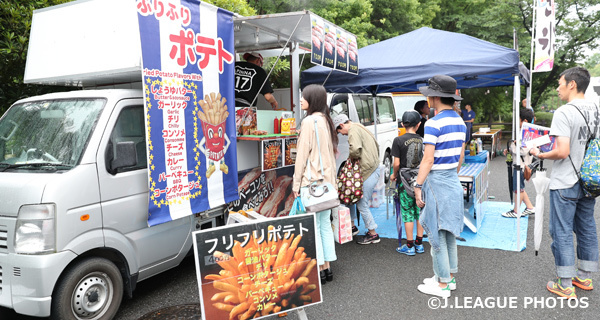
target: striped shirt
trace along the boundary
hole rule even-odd
[[[434,159],[434,163],[431,170],[443,170],[457,168],[461,154],[462,146],[466,139],[466,126],[460,115],[451,110],[444,110],[434,117],[428,120],[425,124],[424,144],[430,144],[435,146]]]

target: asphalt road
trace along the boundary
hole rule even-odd
[[[425,242],[426,253],[410,257],[396,253],[397,239],[383,239],[379,244],[361,245],[350,243],[336,246],[338,260],[331,264],[335,280],[323,286],[323,303],[305,309],[309,319],[418,319],[427,318],[444,319],[485,318],[489,320],[511,318],[522,319],[595,318],[600,312],[600,298],[598,289],[589,292],[577,290],[578,299],[569,301],[559,299],[545,289],[546,282],[555,278],[554,261],[550,248],[550,238],[547,232],[548,212],[544,217],[546,229],[539,255],[535,257],[533,238],[533,216],[528,226],[527,247],[523,252],[514,252],[458,246],[459,271],[456,275],[457,288],[447,302],[421,293],[416,289],[423,279],[433,275],[429,244]],[[138,284],[133,300],[124,300],[115,320],[134,320],[157,309],[184,304],[199,304],[199,297],[193,258],[188,258],[179,267]],[[491,161],[489,185],[489,195],[496,198],[490,201],[510,201],[507,189],[507,171],[504,157],[500,156]],[[0,309],[0,319],[13,319],[26,320],[39,319],[18,316],[8,310]],[[535,190],[532,183],[526,183],[526,190],[535,204]],[[600,205],[596,204],[595,217],[600,216]],[[291,313],[285,319],[298,319],[297,314]],[[546,161],[545,166],[551,169],[552,161]],[[269,319],[281,319],[275,315]],[[164,317],[155,319],[176,319]],[[595,274],[595,282],[599,279]]]

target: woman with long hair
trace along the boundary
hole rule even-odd
[[[297,143],[297,151],[293,181],[293,190],[295,197],[299,196],[301,187],[306,187],[312,182],[319,181],[328,182],[336,186],[336,171],[335,155],[337,151],[338,137],[328,110],[326,89],[320,85],[308,85],[302,92],[301,109],[306,111],[306,115],[301,124],[301,128]],[[320,270],[321,283],[323,284],[327,281],[332,281],[333,277],[329,262],[337,260],[335,251],[334,238],[330,221],[331,209],[316,212],[317,228],[316,232],[317,260]]]

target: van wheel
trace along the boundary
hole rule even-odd
[[[385,167],[384,182],[387,184],[389,181],[391,175],[392,165],[392,158],[389,152],[390,151],[386,151],[384,155],[383,164]]]
[[[109,260],[102,258],[88,258],[77,263],[71,267],[61,278],[53,294],[51,315],[51,319],[87,320],[97,320],[112,319],[116,314],[120,305],[123,294],[123,282],[121,274],[118,268]]]

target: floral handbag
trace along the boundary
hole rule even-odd
[[[340,201],[345,205],[349,205],[357,203],[363,197],[363,179],[360,168],[360,159],[353,160],[348,158],[345,164],[342,168],[338,177],[337,184],[338,182],[338,193]]]

